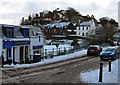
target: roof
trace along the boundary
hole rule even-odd
[[[35,27],[31,25],[23,25],[20,27],[29,28],[30,28],[30,36],[35,36],[37,34],[41,34],[42,35],[43,34],[40,28],[41,27]]]
[[[66,27],[68,26],[70,22],[61,22],[59,23],[54,23],[45,25],[44,27],[50,27],[50,28],[55,26],[58,27],[63,27],[61,28]]]
[[[120,47],[118,46],[109,46],[111,47],[107,47],[104,49],[112,48],[116,49]]]
[[[37,34],[42,35],[43,34],[40,28],[41,27],[34,27],[31,25],[24,25],[20,26],[10,25],[0,24],[0,37],[6,37],[4,31],[3,32],[4,29],[2,28],[10,28],[10,27],[14,28],[14,36],[19,37],[23,36],[22,32],[21,31],[22,27],[24,29],[30,29],[30,36],[36,36]]]
[[[113,36],[113,37],[120,38],[120,33],[119,32],[114,35]]]
[[[13,28],[17,26],[16,25],[12,25],[4,24],[0,24],[1,25],[6,28],[9,27]]]
[[[91,45],[88,47],[101,47],[98,45]]]
[[[78,25],[79,27],[82,26],[90,26],[92,23],[92,21],[82,21],[84,22],[80,22]]]

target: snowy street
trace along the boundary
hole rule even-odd
[[[80,73],[89,71],[95,69],[99,69],[99,64],[101,61],[100,62],[99,57],[91,56],[84,56],[86,55],[79,56],[75,55],[78,57],[72,58],[72,57],[68,59],[64,59],[64,60],[60,62],[60,61],[56,63],[57,62],[50,63],[52,64],[48,64],[47,65],[48,61],[46,61],[46,64],[42,64],[34,65],[31,67],[29,65],[23,68],[24,67],[20,68],[18,67],[10,69],[11,68],[7,68],[3,69],[3,83],[8,83],[6,82],[13,83],[18,83],[16,82],[21,83],[84,83],[84,82],[80,77]],[[109,62],[104,61],[103,62],[105,67],[108,63]],[[72,54],[70,55],[66,55],[68,56],[72,56]]]

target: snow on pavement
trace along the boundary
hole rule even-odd
[[[107,64],[107,66],[103,68],[103,82],[101,83],[118,83],[118,67],[119,69],[118,64],[118,58],[117,60],[112,62],[111,67],[112,65],[111,70],[111,72],[108,72],[109,67]],[[96,69],[96,70],[85,72],[84,72],[80,74],[80,78],[83,82],[88,83],[100,83],[98,82],[99,80],[99,69]]]
[[[65,60],[76,57],[86,55],[87,54],[87,50],[82,50],[77,52],[76,52],[64,55],[60,56],[55,56],[51,59],[47,59],[43,61],[41,61],[37,63],[27,64],[19,64],[13,65],[15,64],[8,65],[4,65],[4,67],[13,67],[17,68],[24,67],[28,67],[37,65],[41,65],[55,62]]]

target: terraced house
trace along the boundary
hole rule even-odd
[[[31,61],[33,62],[37,54],[37,57],[39,57],[38,61],[42,57],[42,53],[44,45],[44,37],[40,29],[41,28],[30,26],[18,26],[12,25],[0,24],[0,55],[3,55],[4,59],[4,63],[10,64],[12,63],[16,64],[17,63],[30,63]]]

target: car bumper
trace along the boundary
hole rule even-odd
[[[114,59],[114,56],[113,55],[111,56],[112,55],[108,56],[102,56],[104,55],[100,56],[100,59],[108,60],[109,59]]]
[[[88,55],[98,55],[98,52],[87,52]]]

